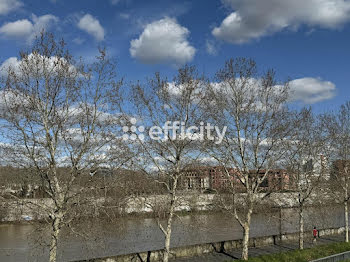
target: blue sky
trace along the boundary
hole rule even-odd
[[[97,46],[106,46],[111,54],[118,62],[120,74],[129,80],[144,79],[156,71],[169,76],[173,74],[177,67],[187,63],[196,65],[200,71],[212,75],[221,67],[227,58],[244,56],[255,59],[261,69],[274,68],[280,80],[292,79],[291,86],[295,93],[294,99],[301,105],[313,105],[317,111],[330,110],[349,99],[350,67],[350,0],[288,0],[197,0],[193,1],[161,0],[101,0],[97,1],[37,0],[28,1],[20,0],[0,0],[0,65],[6,63],[7,59],[17,56],[20,49],[28,49],[36,33],[44,28],[65,39],[74,55],[84,57],[90,61],[96,54]]]

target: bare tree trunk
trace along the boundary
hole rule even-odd
[[[348,201],[346,201],[348,200],[344,201],[344,207],[345,223],[345,242],[349,242],[349,218],[348,205]]]
[[[282,217],[283,219],[282,212],[282,208],[279,208],[279,239],[282,240]]]
[[[249,207],[249,209],[247,213],[246,220],[246,221],[243,227],[243,238],[242,259],[244,260],[248,260],[249,254],[248,255],[249,249],[249,241],[250,227],[251,221],[252,207]]]
[[[171,227],[172,223],[173,214],[171,213],[170,212],[169,217],[167,222],[167,226],[165,238],[165,246],[163,260],[164,262],[168,262],[170,253],[170,245],[172,229]]]
[[[172,228],[172,222],[175,210],[176,202],[177,198],[176,194],[178,178],[175,178],[174,181],[171,197],[170,207],[169,212],[169,214],[167,222],[167,227],[164,233],[165,233],[165,245],[163,258],[163,262],[167,262],[169,261],[170,251],[170,247]]]
[[[61,217],[57,217],[53,219],[52,226],[51,240],[50,247],[49,258],[49,262],[56,262],[57,260],[57,253],[58,241],[60,230]]]
[[[300,250],[304,249],[304,219],[303,206],[302,203],[299,207],[299,248]]]
[[[165,234],[165,245],[163,259],[164,262],[168,262],[170,253],[170,245],[172,229],[172,222],[175,209],[176,199],[175,191],[172,196],[170,208],[169,215],[167,222],[167,226]]]

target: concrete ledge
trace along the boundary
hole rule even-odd
[[[350,259],[350,251],[346,252],[345,252],[322,258],[315,260],[309,261],[312,262],[332,262],[345,261],[346,259]]]
[[[195,245],[172,248],[171,251],[171,258],[182,258],[189,257],[198,256],[209,253],[218,252],[223,252],[242,247],[242,240],[228,240],[230,241],[225,241],[210,243],[199,244]],[[151,251],[130,254],[114,256],[115,257],[95,258],[94,259],[75,261],[78,262],[88,261],[91,262],[128,262],[132,261],[149,262],[157,262],[162,260],[162,250],[155,250]],[[263,237],[251,238],[249,244],[250,247],[260,247],[264,246],[273,245],[280,241],[298,240],[299,236],[299,232],[295,233],[291,233],[279,235],[275,235]],[[335,235],[340,234],[344,232],[344,227],[339,228],[335,228],[323,229],[319,230],[319,235],[322,236],[331,235]],[[311,238],[312,234],[312,231],[306,231],[305,233],[306,239]],[[327,261],[334,261],[332,260],[324,260]],[[333,260],[336,261],[341,261],[339,260]]]

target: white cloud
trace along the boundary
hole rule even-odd
[[[33,76],[31,75],[39,73],[44,74],[44,68],[52,74],[56,72],[62,68],[68,65],[72,73],[77,73],[76,68],[72,65],[68,64],[68,61],[64,58],[59,58],[55,56],[47,57],[43,56],[40,54],[36,54],[30,53],[27,58],[24,64],[28,71],[28,76]],[[13,70],[17,75],[21,74],[23,68],[21,68],[23,61],[18,59],[17,57],[11,57],[6,60],[0,65],[0,76],[6,77],[9,69]]]
[[[126,13],[121,13],[120,12],[119,17],[126,20],[130,19],[130,14]]]
[[[84,43],[85,41],[85,39],[78,37],[77,37],[72,40],[75,44],[80,45]]]
[[[206,40],[206,50],[208,54],[213,55],[217,55],[217,49],[214,42],[210,40]]]
[[[342,26],[350,20],[350,1],[346,0],[294,0],[290,1],[272,0],[224,0],[224,2],[231,7],[234,11],[224,19],[220,26],[213,29],[212,34],[218,38],[231,43],[242,43],[287,29],[297,30],[299,26],[306,25],[312,28],[317,27],[332,29],[338,28]]]
[[[329,81],[325,81],[319,78],[307,77],[292,80],[288,83],[289,87],[289,102],[300,102],[306,104],[312,104],[331,99],[336,95],[336,85]],[[263,93],[265,89],[261,89],[262,87],[261,79],[250,78],[248,79],[236,79],[237,88],[241,86],[243,82],[242,81],[246,82],[245,86],[246,90],[245,92],[252,92],[252,94],[260,94],[256,92],[260,89]],[[212,83],[214,88],[220,90],[225,90],[227,87],[226,83],[220,82],[218,83]],[[275,85],[275,91],[277,95],[281,87],[283,86],[279,85]],[[229,94],[230,92],[231,86],[228,90]]]
[[[10,68],[14,70],[16,70],[18,69],[20,64],[19,60],[15,57],[11,57],[6,60],[0,65],[0,76],[6,76],[9,69]]]
[[[187,38],[190,33],[188,29],[178,24],[176,20],[167,17],[160,20],[147,24],[138,39],[131,40],[130,52],[131,56],[139,60],[144,63],[150,64],[163,63],[169,62],[178,65],[183,64],[192,60],[195,54],[196,50],[188,41]]]
[[[105,33],[104,29],[101,25],[98,19],[97,19],[89,14],[86,14],[80,19],[78,23],[78,27],[82,30],[93,36],[97,41],[101,41],[104,40]]]
[[[0,15],[5,15],[17,9],[23,5],[22,2],[21,2],[17,0],[0,0]]]
[[[32,14],[32,21],[26,19],[18,20],[14,22],[10,22],[6,23],[0,27],[0,35],[5,37],[12,38],[21,38],[26,39],[30,43],[43,29],[47,30],[55,23],[59,20],[56,16],[49,14],[38,17]]]
[[[3,25],[0,29],[0,33],[5,35],[9,37],[25,37],[31,34],[33,29],[33,25],[29,20],[25,19],[21,20],[18,20],[14,22],[10,22],[6,24]]]
[[[291,95],[291,101],[300,101],[306,104],[311,104],[319,102],[333,98],[336,94],[336,88],[335,84],[329,81],[324,81],[318,78],[306,77],[308,78],[302,78],[293,80],[289,82],[290,89]]]

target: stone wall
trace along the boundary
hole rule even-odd
[[[17,200],[12,200],[2,201],[0,204],[0,222],[10,222],[23,220],[23,216],[31,216],[34,220],[39,219],[43,219],[47,213],[42,208],[45,204],[48,208],[53,202],[49,199],[21,199]],[[215,210],[217,198],[216,194],[202,194],[190,192],[182,192],[182,195],[179,191],[178,200],[178,204],[176,207],[176,212],[187,211],[206,211]],[[125,204],[118,211],[125,214],[140,213],[151,213],[154,208],[162,208],[162,205],[167,202],[168,195],[151,195],[147,196],[130,197],[122,201]],[[298,197],[297,193],[290,193],[272,193],[267,197],[262,193],[258,195],[262,199],[260,203],[260,207],[270,207],[291,208],[297,206],[297,201]],[[334,204],[334,199],[330,197],[322,196],[322,205]],[[318,197],[315,195],[309,199],[308,205],[320,205],[317,201]],[[105,201],[103,197],[96,199],[91,199],[91,202],[96,204],[97,207]],[[244,205],[244,194],[240,194],[237,199],[236,203]]]
[[[171,251],[172,257],[183,258],[203,255],[203,254],[228,251],[233,249],[242,247],[242,240],[230,240],[226,241],[211,243],[207,243],[188,246],[173,248]],[[77,262],[89,261],[90,262],[122,262],[139,261],[156,262],[161,261],[162,255],[162,250],[154,250],[152,251],[123,255],[112,257],[98,258],[86,260],[76,261]],[[250,247],[259,247],[276,244],[280,241],[298,240],[299,236],[299,233],[292,233],[290,234],[284,234],[281,236],[277,235],[262,237],[255,238],[251,238],[249,244]],[[344,227],[340,228],[335,228],[325,229],[319,230],[320,237],[322,236],[340,234],[344,232]],[[312,231],[308,232],[304,232],[306,236],[312,236]]]
[[[48,217],[48,213],[46,212],[45,207],[49,208],[53,204],[52,200],[48,199],[20,199],[16,200],[12,200],[2,201],[0,204],[0,222],[16,222],[26,220],[41,220]]]

